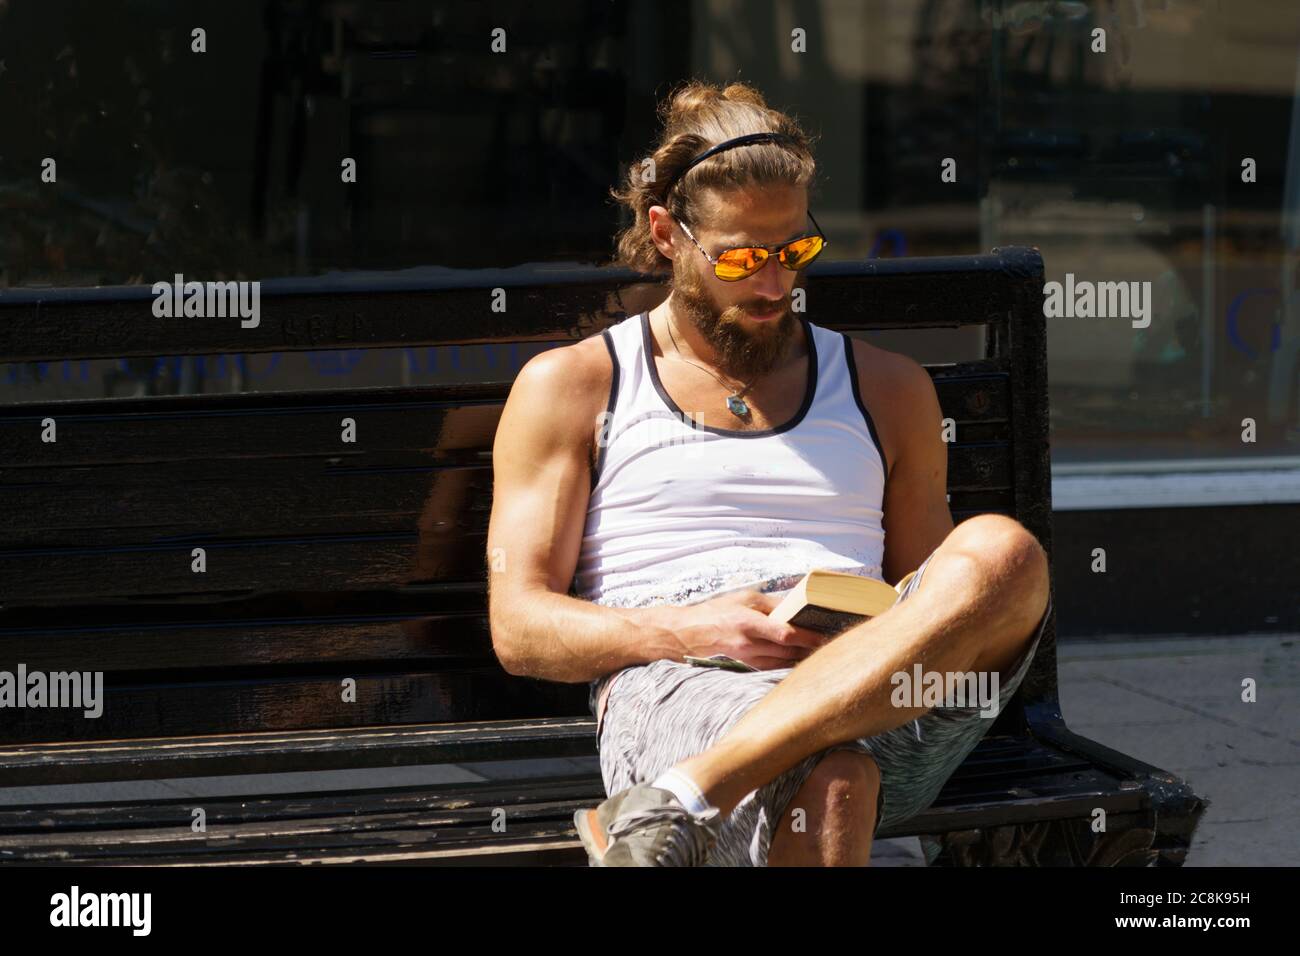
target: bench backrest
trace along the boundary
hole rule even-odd
[[[87,740],[586,714],[586,687],[507,676],[493,656],[486,618],[486,531],[491,502],[491,447],[509,381],[444,385],[38,402],[0,406],[0,672],[104,672],[104,713],[90,720],[77,708],[0,709],[0,742]],[[372,276],[263,282],[260,325],[244,329],[237,318],[156,318],[149,286],[0,291],[0,360],[9,362],[578,340],[663,299],[663,287],[624,269],[451,271],[379,283]],[[816,323],[838,330],[987,326],[985,358],[930,367],[945,415],[957,423],[948,476],[954,521],[987,511],[1015,516],[1052,550],[1042,261],[1034,249],[1006,248],[988,255],[818,264],[807,275]],[[1022,721],[1024,701],[1056,701],[1054,621],[1015,704],[998,719],[1010,726]],[[493,289],[505,289],[506,311],[492,311]],[[355,443],[342,441],[346,418],[355,422]],[[58,441],[41,441],[52,418]]]

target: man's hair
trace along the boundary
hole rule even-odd
[[[631,212],[633,221],[616,236],[614,263],[650,275],[671,272],[672,260],[662,254],[652,241],[648,210],[658,204],[694,229],[707,212],[702,193],[708,189],[727,190],[759,186],[811,187],[816,173],[810,138],[793,118],[768,106],[759,90],[740,82],[722,86],[691,79],[673,90],[658,106],[664,132],[648,158],[653,160],[653,178],[642,159],[629,166],[622,189],[611,189],[611,195]],[[794,143],[759,142],[721,151],[690,168],[668,191],[671,182],[695,157],[716,145],[739,136],[768,132],[786,134]]]

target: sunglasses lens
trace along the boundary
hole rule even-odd
[[[715,268],[715,274],[721,279],[729,281],[743,278],[753,273],[765,263],[768,253],[760,248],[741,248],[724,251],[720,256]]]
[[[783,264],[789,269],[801,269],[808,265],[815,260],[822,250],[824,242],[821,236],[811,236],[790,243],[783,252]]]

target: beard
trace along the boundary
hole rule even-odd
[[[716,352],[718,368],[727,376],[747,383],[771,371],[786,354],[789,343],[799,329],[799,323],[783,302],[779,318],[761,323],[754,323],[744,317],[750,312],[758,312],[770,306],[766,303],[755,302],[729,307],[721,312],[716,311],[698,274],[688,267],[678,268],[675,261],[672,293],[677,312],[693,326]],[[777,268],[780,264],[770,263],[766,268]]]

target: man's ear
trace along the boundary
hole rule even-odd
[[[661,206],[655,205],[650,207],[648,214],[650,218],[650,225],[652,240],[661,253],[668,255],[669,251],[662,246],[666,241],[671,247],[671,229],[666,238],[662,237],[662,229],[666,221],[667,211]]]

